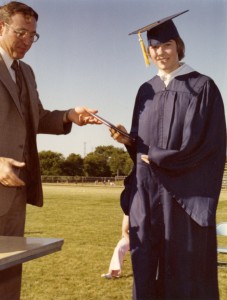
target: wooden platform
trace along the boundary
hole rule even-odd
[[[15,265],[19,264],[41,257],[61,250],[64,240],[57,238],[42,238],[20,237],[12,237],[0,236],[0,270],[6,269]]]

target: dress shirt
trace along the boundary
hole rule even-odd
[[[2,57],[4,62],[5,62],[7,69],[8,69],[11,76],[14,81],[15,83],[16,81],[15,71],[11,68],[11,66],[13,62],[13,60],[1,46],[0,48],[0,53]]]

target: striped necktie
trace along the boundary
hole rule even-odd
[[[17,60],[14,60],[11,66],[11,67],[15,72],[16,82],[18,89],[19,95],[21,94],[22,86],[22,73],[21,71],[18,63]]]

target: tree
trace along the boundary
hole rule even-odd
[[[95,151],[90,153],[83,159],[80,155],[72,153],[65,159],[62,154],[50,151],[41,151],[39,154],[41,170],[41,175],[48,176],[82,176],[105,177],[124,176],[128,175],[131,169],[133,164],[131,159],[128,153],[122,148],[117,148],[111,145],[112,146],[100,146],[96,147]]]
[[[112,174],[112,176],[125,176],[129,174],[132,168],[133,164],[133,163],[128,153],[124,151],[121,149],[116,149],[115,153],[114,151],[113,153],[109,160],[109,164]]]
[[[106,156],[96,152],[91,152],[93,153],[89,153],[84,159],[84,169],[85,175],[90,176],[96,177],[101,176],[106,177],[110,177],[111,175],[110,169],[107,163],[107,159]]]
[[[131,159],[128,154],[127,152],[120,148],[114,148],[110,157],[109,156],[108,164],[110,167],[110,171],[111,169],[112,176],[118,176],[127,175],[128,173],[128,168],[130,171],[131,167]]]
[[[41,171],[41,175],[52,176],[58,176],[63,175],[61,167],[63,162],[64,162],[64,158],[62,154],[50,151],[43,151],[39,152],[40,165]]]
[[[121,148],[117,148],[113,146],[97,146],[94,152],[88,154],[84,159],[84,168],[86,176],[98,176],[109,177],[123,175],[128,175],[132,167],[132,163],[131,159],[126,151]]]
[[[62,164],[61,169],[61,170],[65,177],[66,176],[82,176],[84,175],[83,164],[83,160],[81,156],[77,154],[71,153],[65,160]]]

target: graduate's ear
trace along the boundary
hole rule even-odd
[[[179,61],[181,61],[185,56],[185,45],[182,39],[181,38],[177,38],[175,39],[177,50]]]

